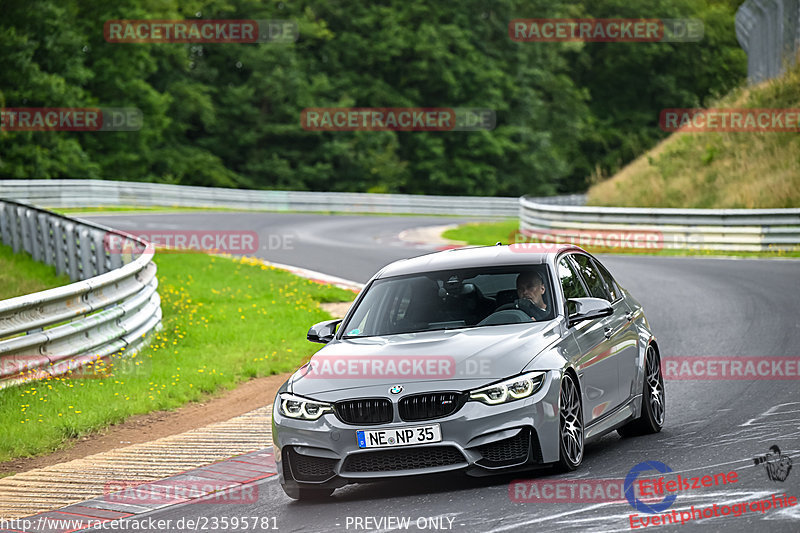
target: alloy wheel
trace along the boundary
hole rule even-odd
[[[562,447],[568,461],[574,465],[581,463],[583,452],[583,424],[581,403],[577,387],[569,373],[563,376],[560,397],[560,420]]]
[[[663,425],[665,412],[664,399],[664,388],[663,379],[660,366],[654,349],[651,344],[647,349],[646,376],[646,382],[649,389],[649,402],[650,408],[654,421],[659,427]]]

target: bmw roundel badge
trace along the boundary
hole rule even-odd
[[[402,392],[403,390],[403,386],[401,385],[395,385],[389,389],[389,392],[392,394],[398,394]]]

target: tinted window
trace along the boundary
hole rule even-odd
[[[558,265],[558,274],[563,291],[566,299],[575,298],[586,297],[588,296],[583,286],[580,282],[567,259],[568,258],[562,258]]]
[[[572,257],[577,265],[580,273],[588,288],[592,297],[605,299],[611,302],[611,298],[605,287],[605,283],[600,274],[589,257],[584,255],[575,254]]]
[[[621,297],[621,293],[617,286],[615,281],[611,275],[605,267],[597,261],[594,261],[594,263],[597,267],[601,276],[605,282],[607,290],[611,296],[611,301],[615,301]]]

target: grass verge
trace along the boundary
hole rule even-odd
[[[65,285],[71,283],[67,275],[57,275],[54,267],[34,261],[27,253],[15,254],[10,246],[0,244],[0,300],[37,292]]]
[[[237,383],[256,377],[292,371],[313,354],[319,346],[306,342],[305,335],[310,324],[330,318],[317,303],[353,300],[353,293],[330,285],[322,285],[264,265],[254,259],[231,259],[199,254],[163,254],[157,254],[159,293],[162,297],[163,329],[154,335],[151,345],[135,356],[118,360],[114,366],[98,365],[92,374],[79,378],[55,378],[0,390],[0,426],[4,429],[0,443],[0,462],[52,451],[72,439],[121,421],[132,415],[176,408],[188,402],[201,400],[218,391],[235,387]]]
[[[464,242],[469,245],[493,245],[499,242],[506,244],[514,243],[520,221],[515,219],[494,223],[470,223],[443,232],[442,236],[446,238]],[[660,256],[700,256],[756,258],[793,258],[800,257],[800,251],[785,251],[781,250],[758,252],[725,251],[713,250],[676,250],[670,249],[654,250],[602,247],[584,247],[589,252],[595,254],[655,255]]]
[[[512,242],[519,227],[519,220],[515,219],[510,219],[499,222],[485,223],[472,223],[464,224],[452,229],[447,230],[442,233],[442,237],[452,240],[464,242],[469,245],[494,245],[498,242],[505,244]]]

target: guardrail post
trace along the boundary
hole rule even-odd
[[[22,219],[21,214],[22,207],[18,206],[12,206],[9,210],[9,217],[11,237],[11,241],[10,243],[14,252],[19,253],[22,247],[21,224]]]
[[[92,277],[96,274],[93,264],[90,235],[88,229],[84,228],[78,228],[77,232],[79,241],[79,262],[81,274],[79,278],[84,279]]]
[[[57,273],[60,275],[68,273],[68,267],[66,257],[66,234],[64,230],[64,222],[58,219],[53,221],[53,225],[52,229],[53,235],[53,241],[54,263]]]
[[[22,249],[32,255],[33,248],[32,243],[32,234],[31,222],[32,214],[29,209],[23,207],[21,215],[21,222],[20,226],[22,241]]]
[[[43,236],[44,242],[44,249],[48,264],[54,266],[56,265],[56,254],[55,233],[54,224],[58,221],[50,217],[44,217],[42,224],[45,231]]]
[[[49,218],[43,213],[36,213],[33,219],[35,220],[36,238],[36,242],[38,250],[39,258],[34,257],[35,260],[49,265],[53,265],[52,253],[52,249],[49,245],[50,243]]]
[[[122,239],[117,239],[113,241],[109,239],[109,234],[104,236],[103,246],[107,253],[109,259],[111,270],[116,269],[127,263],[123,261],[122,250],[117,248],[119,242],[122,242]],[[131,246],[135,243],[126,237],[124,241],[127,245],[129,242]]]
[[[80,279],[80,266],[79,256],[77,248],[78,237],[79,238],[76,224],[70,221],[66,221],[63,227],[63,231],[65,235],[65,243],[66,247],[65,254],[65,258],[67,262],[67,271],[71,280],[76,281]]]
[[[7,245],[11,245],[11,231],[10,227],[11,221],[10,208],[9,204],[0,204],[0,240]]]
[[[102,233],[98,231],[92,231],[90,235],[94,249],[94,255],[97,275],[107,272],[110,270],[107,260],[108,256],[105,249],[104,242],[105,241]]]

